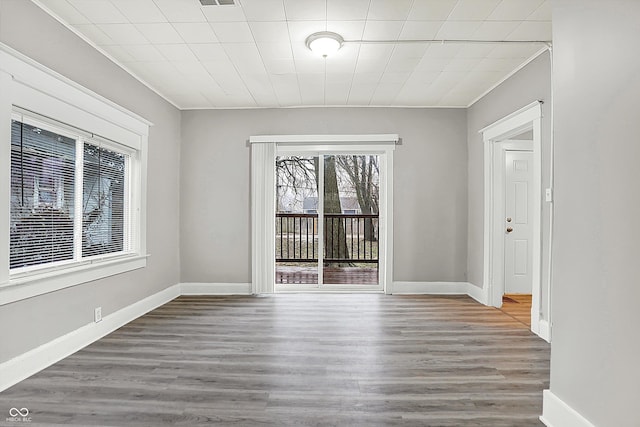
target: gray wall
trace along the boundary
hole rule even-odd
[[[549,187],[550,147],[551,126],[550,117],[551,70],[549,53],[545,52],[481,99],[468,109],[468,157],[469,161],[468,180],[469,207],[468,220],[468,272],[469,282],[480,287],[483,285],[484,227],[484,150],[482,135],[477,131],[537,100],[545,101],[542,107],[543,116],[542,123],[542,155],[543,159],[542,182],[542,189]],[[549,213],[550,205],[543,200],[542,225],[543,242],[542,247],[542,288],[545,289],[548,282],[549,232]],[[547,296],[545,292],[542,296],[543,307],[546,307]],[[543,318],[548,319],[547,313],[543,313]]]
[[[394,154],[394,281],[466,281],[467,172],[466,111],[462,109],[311,108],[310,108],[305,109],[186,111],[182,115],[181,236],[181,278],[183,282],[250,283],[250,150],[246,142],[251,135],[268,134],[339,134],[398,133],[402,139]]]
[[[597,426],[640,426],[638,407],[640,400],[640,335],[637,330],[640,323],[640,281],[637,268],[640,257],[640,181],[638,127],[640,108],[640,59],[637,54],[640,37],[640,3],[636,0],[555,0],[553,6],[556,167],[556,211],[554,247],[554,276],[552,284],[553,343],[551,353],[551,391]]]
[[[179,212],[178,206],[180,141],[180,112],[118,67],[29,1],[23,0],[0,0],[0,41],[82,85],[104,96],[153,122],[149,137],[147,246],[150,256],[147,268],[6,305],[0,307],[0,362],[7,360],[93,321],[93,308],[100,305],[104,316],[179,282],[178,226]]]

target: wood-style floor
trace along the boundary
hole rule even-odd
[[[532,294],[505,294],[503,297],[503,304],[501,308],[501,311],[530,328],[531,326],[531,316]]]
[[[160,426],[164,425],[303,426],[451,426],[512,427],[541,426],[542,390],[549,387],[549,345],[531,333],[526,326],[499,310],[483,306],[464,296],[390,296],[379,294],[282,294],[266,296],[182,297],[134,321],[88,347],[0,394],[0,412],[6,415],[11,407],[28,408],[34,425]]]

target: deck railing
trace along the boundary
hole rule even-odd
[[[324,240],[323,263],[378,263],[379,218],[377,214],[323,214]],[[318,261],[318,214],[276,213],[276,262],[314,263]]]

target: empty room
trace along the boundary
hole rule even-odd
[[[639,1],[631,0],[0,0],[0,307],[0,425],[160,426],[164,425],[455,426],[640,427],[640,388],[639,279],[633,267],[640,257],[640,216],[638,118],[640,112]]]

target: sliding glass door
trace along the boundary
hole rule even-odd
[[[380,156],[376,154],[341,154],[324,153],[315,155],[294,156],[290,155],[276,157],[276,200],[275,283],[289,289],[375,288],[380,284],[379,271],[379,255]]]

